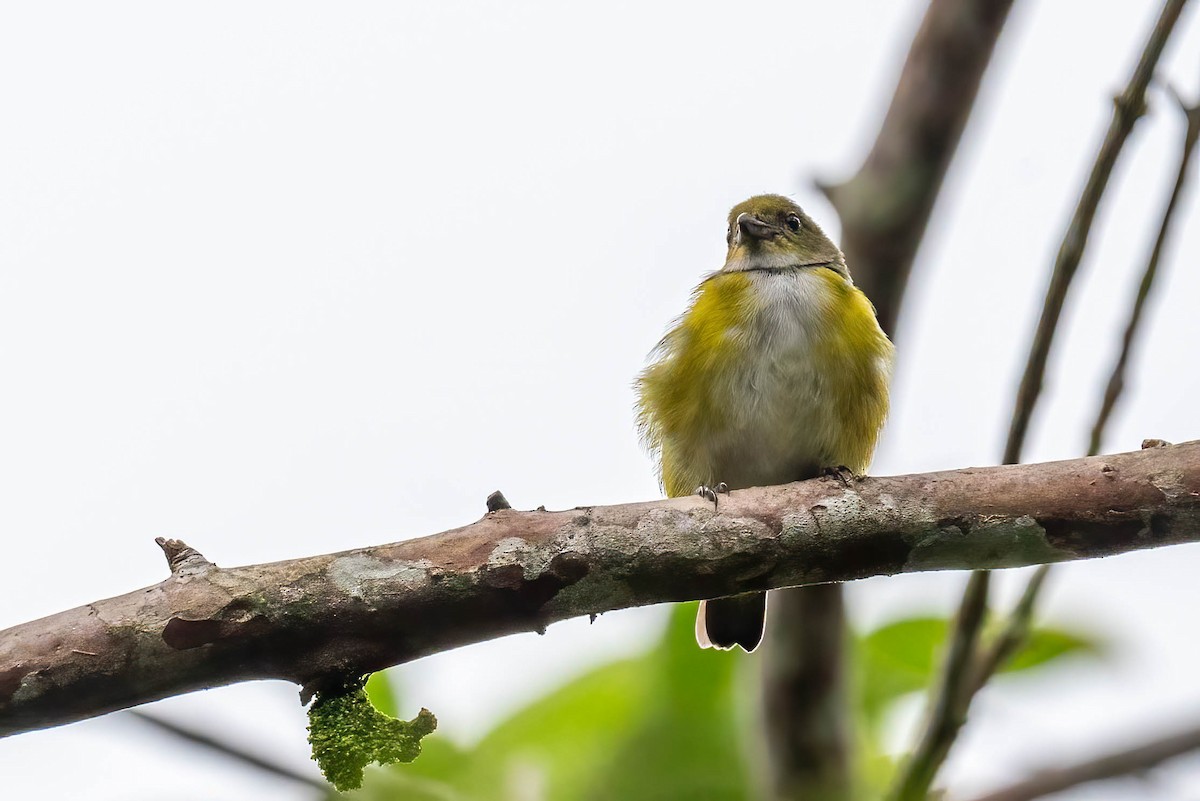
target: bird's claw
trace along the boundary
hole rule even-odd
[[[713,503],[715,512],[718,506],[718,498],[720,494],[728,494],[729,490],[728,485],[724,482],[719,482],[713,487],[706,485],[701,485],[696,489],[695,494]]]
[[[823,476],[836,478],[839,482],[848,487],[855,475],[848,467],[841,465],[836,467],[827,467],[822,469]]]

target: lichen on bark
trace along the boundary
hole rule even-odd
[[[371,703],[364,689],[365,677],[356,677],[333,687],[318,691],[309,710],[309,741],[312,746],[313,757],[327,780],[339,791],[356,789],[362,786],[364,768],[373,762],[382,765],[411,762],[420,754],[422,738],[433,732],[437,724],[435,716],[423,707],[412,721],[398,720],[380,712]]]

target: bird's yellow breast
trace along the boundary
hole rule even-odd
[[[699,285],[689,308],[662,340],[651,364],[638,379],[640,428],[648,445],[661,458],[662,482],[669,496],[688,494],[698,485],[725,482],[732,488],[785,482],[813,476],[823,467],[845,466],[859,473],[866,471],[886,413],[892,346],[878,326],[871,303],[843,276],[825,267],[772,271],[720,272]]]

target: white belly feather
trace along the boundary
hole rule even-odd
[[[836,419],[839,412],[832,392],[827,391],[827,371],[839,366],[818,363],[819,354],[829,350],[816,347],[819,339],[827,337],[835,321],[826,277],[816,269],[747,273],[753,283],[758,307],[747,323],[731,334],[744,342],[736,366],[710,387],[714,402],[724,411],[728,425],[698,445],[704,451],[697,461],[711,466],[713,481],[724,481],[732,488],[782,483],[815,475],[822,468],[841,464],[836,446]]]

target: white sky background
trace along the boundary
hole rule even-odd
[[[517,507],[614,503],[655,497],[657,482],[633,432],[631,379],[700,276],[722,262],[724,213],[750,193],[792,193],[834,235],[838,223],[809,180],[849,175],[871,142],[923,2],[788,2],[739,5],[550,4],[6,4],[0,12],[0,485],[0,627],[161,581],[167,571],[154,536],[181,536],[223,566],[284,559],[436,532],[480,517],[487,492],[500,487]],[[894,473],[994,463],[1056,243],[1109,116],[1110,96],[1124,81],[1160,4],[1131,0],[1018,3],[919,259],[901,325],[894,410],[873,472]],[[1047,595],[1046,616],[1102,634],[1115,644],[1109,662],[1071,666],[984,695],[951,772],[965,790],[1200,719],[1194,616],[1200,549],[1181,547],[1060,568]],[[1069,307],[1027,458],[1079,455],[1175,165],[1182,118],[1159,95],[1119,167]],[[0,783],[12,798],[255,799],[293,791],[112,717],[0,741]],[[661,608],[608,614],[429,658],[402,669],[409,705],[433,708],[446,735],[470,741],[500,715],[601,659],[637,651],[657,636]],[[1182,208],[1127,396],[1110,428],[1108,450],[1136,449],[1142,438],[1197,439],[1200,221],[1194,185]],[[158,713],[210,725],[305,768],[304,717],[291,685],[254,683],[161,702]],[[951,606],[963,576],[944,574],[870,580],[851,587],[854,616],[863,624]],[[1187,97],[1200,91],[1200,19],[1192,10],[1163,63]],[[1153,797],[1175,800],[1200,794],[1200,758],[1157,772]],[[1112,783],[1070,798],[1118,800],[1141,788]]]

